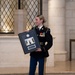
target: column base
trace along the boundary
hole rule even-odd
[[[57,51],[55,52],[54,53],[54,57],[55,61],[66,61],[67,59],[67,51]]]

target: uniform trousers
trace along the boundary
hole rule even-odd
[[[35,75],[36,68],[37,64],[37,61],[39,63],[38,67],[39,75],[44,75],[44,58],[35,58],[31,56],[30,59],[30,64],[29,75]]]

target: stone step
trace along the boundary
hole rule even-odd
[[[44,75],[75,75],[75,73],[47,73]],[[1,75],[28,75],[28,73],[24,73],[22,74],[0,74]],[[34,74],[37,75],[39,74]]]

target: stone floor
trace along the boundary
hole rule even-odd
[[[60,62],[55,62],[55,66],[54,67],[50,67],[46,68],[45,66],[45,75],[75,75],[75,60],[71,61],[70,63],[70,61],[62,62],[64,61]],[[0,68],[0,75],[28,75],[28,72],[29,68],[23,67],[14,67],[16,68],[12,67],[10,68],[6,68],[2,67],[4,68]],[[36,73],[37,73],[38,73],[38,69],[37,68]],[[36,74],[36,75],[37,75],[37,74]]]

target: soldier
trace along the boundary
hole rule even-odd
[[[53,43],[53,39],[51,34],[50,33],[50,29],[44,26],[45,20],[43,16],[42,15],[38,15],[35,19],[35,23],[36,25],[35,29],[40,43],[41,48],[39,48],[35,51],[30,53],[30,62],[29,75],[35,75],[35,73],[37,62],[39,63],[39,68],[38,66],[39,70],[39,75],[44,75],[44,65],[45,61],[44,61],[46,57],[50,56],[49,55],[48,50],[52,47]]]

